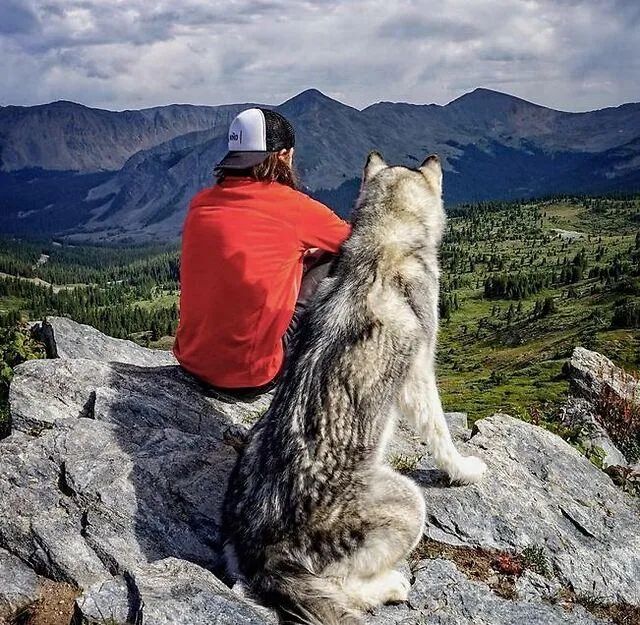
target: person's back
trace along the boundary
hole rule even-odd
[[[229,389],[261,387],[274,379],[282,367],[284,355],[283,338],[291,322],[302,279],[303,256],[308,249],[316,247],[334,253],[349,233],[349,226],[325,206],[277,180],[259,181],[240,170],[238,175],[224,175],[218,184],[202,191],[193,199],[184,225],[182,243],[180,321],[174,348],[175,355],[184,368],[212,386]]]

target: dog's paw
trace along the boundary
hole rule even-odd
[[[487,470],[487,466],[481,458],[474,456],[460,457],[460,460],[449,474],[451,481],[460,484],[470,484],[475,483],[481,480]]]
[[[410,582],[403,574],[398,571],[393,570],[388,573],[385,579],[386,592],[383,603],[397,603],[407,601],[411,586]]]

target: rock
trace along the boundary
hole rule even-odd
[[[446,413],[446,417],[450,430],[468,430],[468,416],[466,413],[458,412],[452,412],[450,413]]]
[[[0,534],[13,552],[52,579],[70,582],[83,588],[110,575],[165,557],[174,556],[217,568],[220,563],[218,539],[219,511],[228,474],[235,460],[235,452],[213,435],[184,433],[174,428],[122,427],[116,424],[80,418],[63,422],[34,439],[17,432],[0,444]]]
[[[577,346],[565,367],[565,372],[569,378],[570,396],[561,411],[559,417],[564,424],[576,431],[576,439],[588,453],[602,454],[603,467],[618,465],[626,465],[635,453],[640,453],[640,441],[634,445],[630,445],[621,440],[614,430],[618,425],[611,422],[611,411],[615,411],[629,402],[640,404],[640,383],[635,378],[618,367],[610,360],[601,354]],[[612,438],[618,440],[618,445]]]
[[[138,623],[141,609],[141,601],[138,593],[133,585],[130,593],[129,584],[133,583],[129,573],[126,580],[124,576],[118,575],[106,579],[88,587],[76,601],[73,625],[93,624],[102,623],[106,621],[110,623]]]
[[[626,465],[627,461],[625,457],[612,441],[605,429],[601,425],[595,413],[595,409],[592,403],[586,399],[575,397],[570,397],[560,411],[559,418],[565,426],[576,431],[576,436],[587,454],[601,455],[603,469],[609,466]]]
[[[131,341],[109,337],[90,326],[78,323],[64,317],[48,317],[47,319],[32,326],[32,331],[45,345],[48,358],[83,358],[102,361],[110,361],[147,366],[153,366],[174,365],[178,363],[172,353],[167,351],[145,348]]]
[[[496,415],[476,422],[477,433],[468,442],[468,452],[478,454],[486,460],[489,470],[484,480],[478,484],[457,488],[448,487],[440,472],[426,465],[412,477],[424,488],[427,513],[425,533],[429,538],[454,545],[465,545],[519,552],[529,546],[542,547],[557,578],[578,593],[596,593],[617,602],[640,604],[640,537],[636,531],[640,516],[638,502],[615,487],[609,477],[564,441],[550,432],[504,415]]]
[[[38,577],[34,571],[22,561],[4,549],[0,549],[0,580],[2,585],[0,589],[0,623],[6,618],[24,606],[34,601],[38,597],[39,585]]]
[[[248,625],[265,625],[278,623],[274,614],[235,595],[210,572],[193,563],[173,558],[167,558],[140,568],[125,577],[120,576],[89,588],[76,602],[77,610],[74,625],[101,625],[106,621],[118,625],[133,623],[143,623],[151,625],[174,625],[178,623],[193,625],[236,625],[240,623]]]
[[[609,359],[599,353],[576,346],[566,367],[566,372],[569,378],[572,395],[597,403],[603,390],[610,389],[615,395],[632,400],[640,401],[640,385],[635,378],[618,367]]]
[[[215,574],[221,573],[220,510],[228,476],[248,428],[269,406],[270,394],[248,403],[229,404],[208,393],[205,387],[158,352],[133,349],[65,320],[53,323],[57,346],[64,345],[66,331],[74,338],[64,349],[75,356],[25,363],[17,367],[10,391],[13,432],[0,446],[0,574],[13,582],[0,586],[0,605],[8,611],[33,598],[38,576],[80,587],[73,625],[100,623],[105,614],[116,623],[168,624],[173,623],[275,623],[273,614],[221,583]],[[451,561],[425,560],[417,566],[409,605],[384,607],[371,617],[371,625],[432,624],[599,623],[580,608],[568,613],[552,602],[561,589],[600,594],[610,600],[639,604],[640,544],[635,530],[640,520],[637,500],[616,488],[608,477],[557,436],[539,428],[499,414],[477,423],[472,437],[463,414],[450,413],[446,418],[464,453],[477,453],[487,461],[490,471],[478,486],[453,487],[431,466],[424,446],[408,427],[401,425],[390,451],[407,457],[418,468],[411,473],[423,490],[427,507],[426,536],[442,543],[514,551],[533,545],[543,548],[554,576],[548,580],[528,570],[515,583],[513,600],[496,595],[486,583],[471,579]]]
[[[192,433],[208,431],[219,436],[223,424],[232,423],[251,424],[267,409],[271,396],[262,396],[249,403],[228,404],[205,395],[202,385],[178,366],[139,366],[115,362],[106,362],[82,359],[29,360],[16,368],[9,396],[13,429],[27,433],[36,433],[52,426],[57,421],[82,418],[118,423],[123,426],[170,427]]]
[[[392,606],[380,608],[370,621],[370,625],[475,625],[479,624],[504,625],[524,624],[529,625],[605,625],[605,622],[592,617],[582,608],[578,607],[569,612],[558,606],[535,599],[505,599],[496,594],[484,583],[470,580],[458,570],[454,563],[446,560],[436,559],[421,561],[415,570],[415,578],[409,598],[410,611]]]
[[[518,598],[530,601],[546,601],[557,602],[562,598],[563,590],[562,584],[555,578],[549,579],[526,568],[523,573],[515,582],[515,588]]]

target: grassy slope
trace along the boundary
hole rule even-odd
[[[607,208],[595,210],[577,201],[512,207],[505,212],[490,214],[485,219],[489,221],[486,231],[473,243],[463,242],[443,249],[444,283],[456,276],[469,286],[455,290],[461,305],[441,327],[439,351],[439,372],[443,403],[446,409],[468,412],[472,421],[501,409],[528,419],[536,409],[551,413],[566,393],[567,384],[562,375],[562,366],[574,346],[579,345],[598,350],[630,369],[638,369],[640,350],[640,330],[609,330],[612,306],[618,294],[597,279],[585,279],[572,285],[576,298],[568,298],[569,286],[555,286],[522,301],[522,311],[508,323],[504,317],[513,301],[484,299],[481,283],[490,272],[486,263],[476,262],[472,271],[452,270],[448,259],[451,254],[479,256],[492,253],[500,257],[513,272],[519,269],[554,267],[567,256],[570,260],[583,248],[587,254],[586,275],[595,264],[606,265],[617,254],[628,255],[629,247],[633,246],[638,225],[636,220],[640,202],[635,201],[631,207],[622,202],[604,201]],[[532,320],[530,313],[536,300],[549,296],[554,297],[557,311],[546,318]],[[470,227],[470,218],[451,219],[449,226],[453,232]],[[596,261],[596,249],[604,246],[604,255]],[[557,229],[580,233],[579,237],[566,233],[558,234]],[[476,331],[488,321],[496,327]],[[491,315],[497,305],[501,309],[496,315]]]

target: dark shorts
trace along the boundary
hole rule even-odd
[[[286,362],[288,347],[299,326],[302,316],[323,278],[327,276],[332,262],[335,256],[324,251],[318,250],[307,254],[304,260],[303,276],[300,289],[291,321],[282,339],[284,345]],[[235,388],[230,389],[205,385],[212,395],[229,402],[240,401],[250,401],[276,387],[280,377],[279,373],[275,378],[268,383],[259,387]]]

